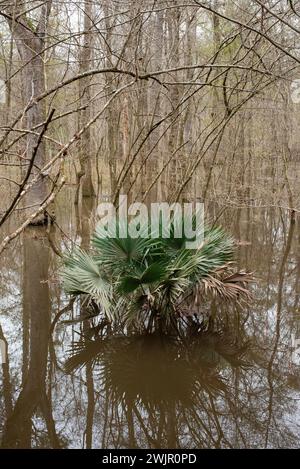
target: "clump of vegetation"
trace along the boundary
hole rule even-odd
[[[174,236],[175,230],[172,220],[169,225],[171,237],[166,238],[162,235],[156,238],[151,237],[146,226],[140,230],[141,236],[134,238],[127,233],[127,237],[119,237],[120,226],[116,227],[117,236],[111,237],[109,233],[104,233],[103,228],[98,228],[92,238],[92,249],[90,253],[77,249],[66,259],[62,274],[65,290],[72,295],[84,295],[96,313],[102,313],[107,323],[133,327],[143,325],[149,332],[159,327],[164,328],[177,327],[179,322],[195,315],[201,314],[201,308],[211,296],[218,296],[225,300],[233,300],[240,303],[249,299],[250,295],[246,284],[251,281],[251,275],[245,272],[235,272],[233,266],[234,240],[219,227],[205,228],[203,241],[197,249],[187,248],[185,235],[179,238]]]

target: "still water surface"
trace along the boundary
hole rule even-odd
[[[300,345],[300,313],[299,306],[300,284],[300,219],[291,224],[288,212],[274,209],[226,210],[219,221],[239,242],[237,261],[239,266],[255,273],[258,282],[252,287],[254,298],[249,308],[240,309],[228,304],[203,304],[203,318],[211,312],[216,319],[199,334],[180,344],[169,338],[155,336],[125,337],[121,334],[99,340],[101,329],[96,319],[77,323],[78,304],[72,304],[62,290],[58,275],[61,259],[57,254],[69,248],[73,242],[87,248],[93,223],[93,207],[87,202],[80,212],[70,212],[70,204],[61,199],[55,227],[50,234],[40,228],[30,229],[6,250],[0,261],[0,334],[8,346],[8,359],[0,374],[0,435],[3,447],[126,448],[179,448],[300,447],[300,357],[297,353],[297,337]],[[72,345],[77,355],[66,365]],[[210,212],[212,217],[219,212],[216,208]]]

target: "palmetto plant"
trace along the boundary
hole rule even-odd
[[[170,221],[170,236],[166,239],[161,231],[161,236],[154,238],[148,232],[148,226],[141,227],[139,237],[132,238],[127,231],[127,237],[114,236],[98,227],[92,238],[92,248],[90,253],[77,249],[66,258],[62,274],[65,290],[73,295],[85,295],[94,302],[110,322],[120,321],[124,324],[141,321],[151,326],[157,321],[170,324],[188,313],[194,298],[197,296],[197,304],[202,303],[211,294],[238,301],[249,298],[249,293],[244,285],[252,279],[250,275],[244,272],[233,272],[234,240],[219,227],[205,228],[203,241],[197,249],[187,249],[184,235],[179,238],[174,236],[174,226]],[[120,224],[117,228],[117,233],[120,233]]]

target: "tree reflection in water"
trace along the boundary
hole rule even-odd
[[[194,323],[193,318],[180,341],[157,334],[145,337],[142,333],[127,336],[119,330],[113,337],[106,324],[99,324],[98,318],[88,319],[90,313],[83,302],[68,303],[56,278],[58,269],[57,256],[53,255],[46,231],[37,228],[27,232],[22,247],[17,243],[7,250],[1,262],[1,332],[7,342],[9,359],[0,372],[0,436],[3,447],[52,447],[137,448],[300,447],[299,419],[300,367],[292,361],[292,335],[299,338],[299,287],[300,269],[299,255],[300,227],[298,217],[294,223],[283,213],[267,211],[241,212],[224,216],[223,224],[234,233],[237,239],[249,243],[240,247],[238,262],[248,270],[254,270],[259,280],[255,287],[253,305],[242,310],[225,303],[200,304],[202,313],[213,312],[213,322]],[[90,239],[88,220],[92,218],[88,209],[79,214],[76,242],[83,245]],[[77,231],[64,213],[59,223],[70,238]],[[58,229],[51,239],[58,250],[63,250],[64,242]],[[49,351],[50,322],[55,316],[57,321]],[[68,357],[72,343],[72,356]],[[85,320],[78,323],[78,316]]]
[[[206,332],[189,334],[182,340],[156,334],[127,337],[114,337],[78,342],[73,345],[73,354],[66,364],[66,371],[71,372],[92,362],[98,372],[98,378],[103,385],[102,390],[109,400],[108,405],[112,414],[118,415],[118,420],[122,422],[124,415],[127,420],[130,447],[137,446],[134,425],[135,420],[141,425],[150,446],[156,448],[167,447],[179,447],[179,426],[185,425],[193,433],[193,421],[200,425],[197,438],[201,438],[201,426],[208,440],[218,447],[219,432],[218,427],[208,429],[206,423],[200,424],[199,412],[205,401],[210,405],[219,395],[225,397],[229,392],[229,387],[223,372],[228,367],[247,367],[248,365],[244,358],[246,346],[239,346],[221,334]],[[215,418],[216,425],[218,421],[216,413]]]
[[[24,232],[23,247],[24,272],[23,287],[23,350],[24,354],[23,367],[23,386],[12,409],[8,411],[2,439],[2,448],[26,448],[31,446],[32,430],[32,418],[38,410],[44,418],[51,446],[55,448],[60,446],[56,432],[49,398],[46,388],[49,331],[51,319],[50,306],[50,296],[48,278],[50,251],[47,234],[44,227],[31,227]]]

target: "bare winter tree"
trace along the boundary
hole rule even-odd
[[[122,190],[133,198],[175,200],[183,199],[224,200],[225,193],[233,204],[247,203],[254,196],[248,176],[254,181],[259,167],[264,169],[267,179],[270,164],[275,178],[280,178],[279,165],[285,172],[283,186],[289,193],[289,205],[296,205],[291,201],[290,178],[284,169],[288,160],[293,161],[297,150],[292,123],[284,138],[289,148],[288,154],[278,154],[279,167],[271,156],[272,129],[268,130],[270,102],[275,107],[283,104],[297,122],[297,109],[289,98],[290,85],[297,76],[299,61],[297,43],[300,30],[298,6],[292,2],[254,0],[250,2],[162,1],[75,1],[71,5],[55,1],[39,2],[1,1],[3,76],[7,89],[7,114],[1,122],[1,177],[8,190],[3,206],[1,226],[19,209],[26,226],[24,207],[29,207],[31,222],[44,222],[50,196],[61,186],[61,176],[65,177],[68,184],[76,184],[75,202],[100,192],[116,201]],[[267,156],[258,164],[254,164],[253,155],[259,155],[262,139],[256,137],[263,127]],[[276,192],[268,191],[268,204],[278,203]],[[252,148],[246,150],[249,141]]]
[[[45,121],[46,117],[46,105],[45,101],[34,102],[36,98],[45,92],[45,74],[43,56],[47,31],[47,26],[51,9],[51,0],[42,3],[36,24],[28,18],[28,11],[23,1],[16,1],[7,6],[4,4],[2,14],[6,18],[16,44],[21,61],[22,72],[22,80],[23,84],[22,89],[25,109],[29,108],[24,117],[27,127],[31,129]],[[46,163],[46,147],[44,139],[39,140],[39,136],[28,132],[26,144],[26,156],[30,161],[31,175],[36,175]],[[47,178],[44,174],[29,191],[26,197],[26,203],[29,207],[38,206],[45,201],[47,194]],[[40,213],[34,222],[42,222],[44,219],[44,213]],[[37,8],[34,4],[32,8]]]

